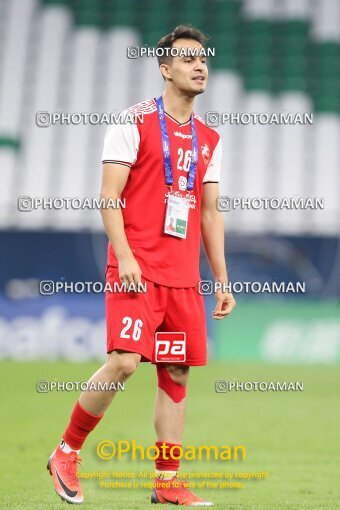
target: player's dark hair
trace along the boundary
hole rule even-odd
[[[205,45],[208,38],[204,33],[190,25],[179,25],[169,34],[163,37],[157,44],[157,48],[167,49],[171,49],[175,40],[179,39],[192,39],[198,42],[205,48]],[[173,58],[169,55],[169,56],[164,52],[162,56],[157,56],[159,66],[162,64],[166,63],[167,59]]]

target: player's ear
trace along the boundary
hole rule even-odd
[[[160,71],[164,79],[171,79],[170,66],[167,64],[161,64],[160,67]]]

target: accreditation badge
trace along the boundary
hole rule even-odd
[[[176,196],[169,193],[167,200],[167,205],[165,218],[164,231],[167,234],[177,237],[186,239],[188,222],[189,206],[189,202],[186,197]]]

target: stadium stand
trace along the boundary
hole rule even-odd
[[[38,128],[35,123],[36,112],[118,112],[130,105],[156,95],[161,90],[162,80],[158,75],[156,58],[126,59],[127,46],[147,45],[155,46],[160,37],[177,24],[189,22],[204,30],[209,27],[209,46],[215,48],[215,57],[211,57],[210,82],[206,94],[199,99],[197,111],[202,115],[207,111],[247,113],[271,112],[314,113],[314,125],[246,125],[226,124],[218,128],[223,138],[224,157],[222,193],[229,196],[262,197],[325,197],[325,211],[296,210],[290,213],[288,222],[285,211],[246,211],[241,215],[231,211],[225,227],[234,232],[332,234],[340,233],[339,177],[340,147],[338,142],[340,133],[340,3],[336,0],[201,0],[169,1],[147,0],[142,3],[132,0],[0,0],[0,165],[1,169],[0,206],[0,228],[75,230],[103,230],[97,212],[38,210],[27,215],[19,214],[14,196],[97,196],[100,183],[100,156],[106,125],[58,125]]]

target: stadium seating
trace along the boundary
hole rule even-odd
[[[35,211],[28,214],[18,213],[16,196],[97,196],[101,175],[101,151],[106,125],[89,125],[36,127],[35,112],[115,112],[159,93],[162,85],[155,58],[130,59],[126,58],[127,46],[155,46],[160,37],[180,23],[190,23],[203,30],[209,26],[210,46],[215,48],[216,56],[211,58],[208,92],[198,100],[197,110],[202,116],[207,111],[250,113],[270,112],[314,113],[314,125],[246,125],[226,124],[218,128],[223,138],[224,157],[222,193],[229,196],[262,197],[325,197],[325,211],[298,210],[294,211],[259,211],[229,212],[225,220],[228,231],[288,234],[338,234],[340,230],[339,174],[340,158],[340,5],[338,0],[174,0],[147,0],[140,2],[131,0],[1,0],[0,8],[0,228],[76,230],[102,230],[97,211]]]

